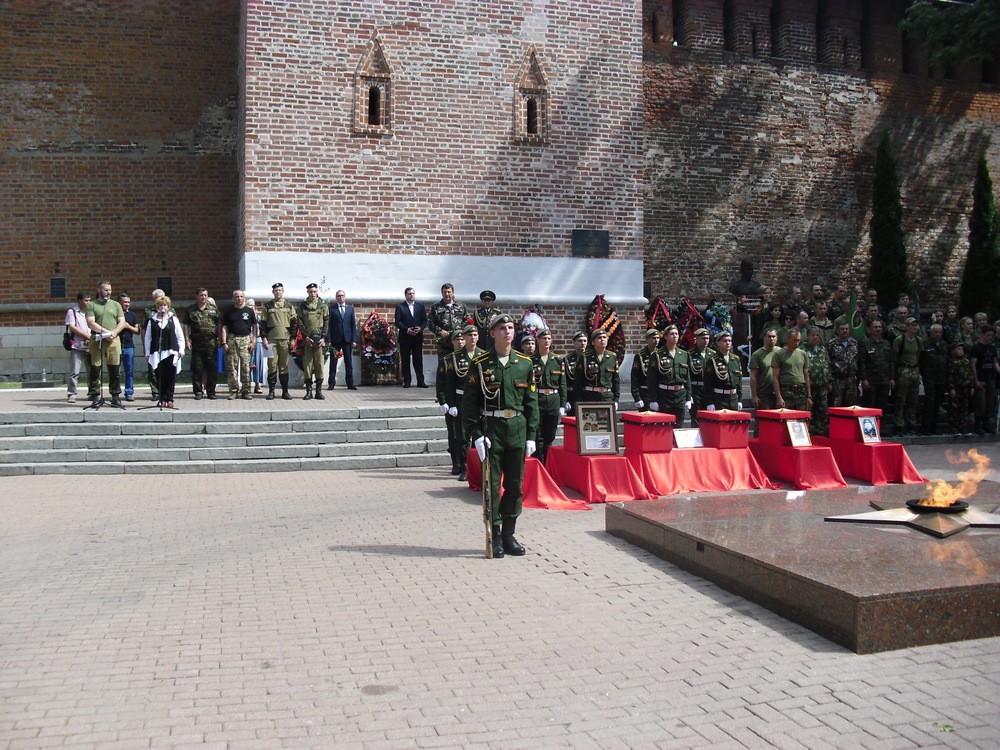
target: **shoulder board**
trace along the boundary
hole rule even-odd
[[[520,352],[514,351],[512,349],[512,353],[516,355],[519,358],[524,360],[529,363],[531,363],[532,359],[524,354]]]
[[[489,352],[485,350],[482,354],[476,355],[472,361],[472,364],[479,364],[488,359],[489,357]]]

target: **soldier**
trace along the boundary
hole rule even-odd
[[[146,329],[149,323],[157,314],[156,307],[156,303],[159,298],[165,295],[164,290],[158,288],[151,291],[151,305],[144,310],[142,321],[140,328],[142,337],[144,340]],[[152,401],[159,401],[159,391],[158,384],[155,372],[155,368],[151,367],[147,364],[147,381],[150,386]]]
[[[122,406],[120,399],[121,387],[120,376],[121,354],[121,343],[119,335],[126,325],[123,309],[119,303],[111,298],[112,287],[110,281],[103,281],[99,284],[97,297],[90,302],[85,311],[86,322],[91,332],[101,334],[100,338],[92,335],[89,341],[89,372],[88,397],[94,406],[100,404],[102,387],[101,380],[102,365],[107,364],[108,369],[109,388],[112,406]]]
[[[943,323],[943,339],[950,349],[956,342],[960,340],[960,321],[958,307],[955,305],[947,305],[945,319]]]
[[[453,400],[449,400],[449,380],[452,384],[452,391],[450,395],[452,399],[456,398],[456,390],[464,392],[464,387],[456,384],[457,379],[455,373],[449,373],[449,368],[454,367],[454,356],[463,350],[465,339],[464,329],[458,328],[451,332],[450,338],[453,352],[444,358],[444,374],[435,384],[438,401],[442,413],[445,417],[448,440],[448,450],[452,460],[451,475],[456,476],[460,475],[462,470],[462,460],[465,452],[462,430],[458,415],[457,406]]]
[[[537,343],[535,337],[529,334],[523,337],[521,341],[521,352],[530,358],[533,358],[537,348]]]
[[[454,286],[450,283],[446,283],[441,286],[442,299],[432,307],[428,314],[428,327],[434,336],[438,356],[437,379],[444,379],[445,358],[454,351],[451,341],[451,332],[457,329],[463,329],[467,323],[467,311],[465,305],[455,301]]]
[[[494,343],[494,351],[485,352],[473,360],[467,377],[462,411],[465,430],[473,441],[481,460],[489,453],[489,465],[494,558],[525,555],[525,549],[514,536],[517,519],[521,513],[523,500],[522,489],[525,458],[536,451],[535,437],[539,423],[537,392],[530,359],[512,349],[515,324],[509,315],[500,315],[493,320],[490,333]],[[500,499],[501,476],[503,480],[503,495]]]
[[[303,367],[306,393],[303,400],[315,399],[324,400],[323,390],[326,335],[329,323],[329,310],[327,304],[320,298],[317,284],[311,283],[306,287],[307,298],[298,305],[297,312],[298,319],[303,332]],[[312,389],[315,381],[315,397]]]
[[[566,356],[564,361],[567,381],[567,389],[568,399],[566,405],[567,410],[572,409],[575,401],[575,380],[577,367],[580,358],[586,349],[588,338],[587,334],[582,331],[577,331],[573,337],[573,350],[570,354]]]
[[[222,315],[220,331],[221,346],[226,353],[227,374],[229,393],[228,400],[234,400],[239,396],[246,400],[253,400],[250,391],[250,355],[255,346],[254,331],[257,323],[256,314],[253,308],[246,305],[245,293],[241,290],[234,290],[233,295],[234,306]]]
[[[810,324],[820,330],[821,342],[824,347],[836,336],[836,327],[827,314],[828,305],[825,301],[821,300],[816,303],[814,315],[810,320]]]
[[[574,380],[574,403],[613,403],[617,409],[620,396],[620,379],[617,358],[613,352],[607,350],[608,335],[603,329],[596,329],[591,334],[591,345],[578,359]]]
[[[461,338],[453,339],[456,351],[447,358],[445,382],[445,397],[449,406],[448,414],[454,421],[459,470],[458,479],[464,482],[467,478],[467,453],[469,445],[464,428],[464,419],[461,412],[463,408],[465,383],[468,375],[471,362],[486,351],[477,346],[479,337],[477,327],[470,324],[463,329]]]
[[[837,328],[836,337],[827,347],[831,372],[831,404],[836,407],[858,405],[858,371],[859,351],[857,342],[850,334],[850,326],[846,323],[840,323]]]
[[[489,349],[492,345],[492,340],[489,334],[490,323],[498,316],[502,314],[502,311],[494,306],[496,296],[494,292],[490,290],[483,290],[479,296],[482,303],[475,311],[473,317],[478,333],[478,339],[484,343],[484,348]]]
[[[651,410],[675,415],[677,426],[682,426],[686,409],[690,408],[691,378],[689,357],[687,353],[678,347],[679,331],[676,325],[669,325],[664,332],[664,347],[655,351],[650,359],[648,377],[648,393],[652,401],[650,405]]]
[[[822,285],[818,283],[814,283],[811,288],[811,295],[805,307],[811,316],[815,316],[818,305],[822,302],[825,306],[827,297]]]
[[[801,340],[800,334],[793,330],[787,335],[785,346],[774,353],[772,360],[772,376],[776,397],[777,408],[784,408],[811,411],[813,401],[809,371],[809,358],[799,347]]]
[[[829,398],[832,388],[831,364],[827,348],[822,341],[822,332],[818,327],[812,326],[809,330],[809,336],[805,352],[809,359],[808,371],[811,384],[811,392],[813,397],[810,428],[811,435],[827,435],[829,428],[829,417],[828,412]]]
[[[972,365],[975,386],[974,397],[975,430],[980,436],[987,433],[996,434],[997,426],[995,422],[997,393],[997,380],[1000,373],[1000,363],[997,358],[994,340],[994,327],[984,321],[979,329],[979,341],[972,347],[969,358]]]
[[[960,341],[956,341],[952,347],[952,357],[949,363],[948,375],[949,403],[949,420],[955,435],[971,435],[968,427],[975,382],[971,360],[964,355],[964,344]]]
[[[196,302],[187,308],[184,329],[187,349],[191,352],[191,363],[194,397],[198,401],[205,397],[215,400],[216,396],[217,374],[216,358],[217,354],[219,329],[221,324],[221,313],[215,304],[210,303],[207,288],[198,288],[196,292]]]
[[[716,335],[717,351],[708,357],[704,373],[704,391],[707,410],[728,409],[739,409],[743,406],[740,401],[742,388],[742,371],[739,357],[731,352],[732,336],[724,331]]]
[[[647,381],[649,370],[649,364],[658,344],[660,335],[657,330],[651,328],[646,331],[645,335],[646,341],[645,346],[634,355],[631,371],[631,394],[637,408],[641,411],[649,410],[650,398],[648,394],[648,385]]]
[[[870,336],[862,342],[860,349],[860,359],[859,372],[861,376],[865,407],[882,409],[883,417],[887,417],[889,393],[895,386],[893,375],[893,363],[891,346],[887,340],[883,338],[884,323],[876,318],[871,325]]]
[[[704,378],[705,366],[710,353],[708,347],[710,340],[710,332],[705,328],[700,328],[695,331],[695,347],[689,351],[689,366],[691,374],[691,398],[692,404],[690,410],[691,423],[694,428],[698,426],[698,411],[706,408],[706,399],[704,389]],[[775,330],[775,340],[777,335]]]
[[[850,296],[847,286],[843,284],[838,284],[828,308],[828,313],[831,319],[835,319],[849,311],[850,303]]]
[[[908,308],[901,305],[894,309],[893,317],[884,333],[887,339],[892,343],[898,338],[907,332],[907,325],[906,321],[910,317]]]
[[[938,412],[944,401],[946,393],[948,366],[950,355],[948,347],[943,340],[943,324],[934,322],[929,328],[924,350],[919,359],[919,367],[925,393],[921,425],[923,434],[937,434],[937,424]]]
[[[273,300],[265,303],[260,327],[264,346],[273,348],[273,357],[271,365],[268,369],[268,391],[267,400],[273,400],[275,396],[275,387],[280,380],[282,399],[290,401],[288,365],[293,326],[296,319],[295,307],[283,297],[283,284],[279,282],[272,285]]]
[[[544,329],[538,333],[538,350],[533,359],[533,368],[535,380],[538,390],[539,416],[538,446],[537,458],[544,464],[546,460],[549,447],[554,443],[560,420],[566,413],[565,405],[568,399],[567,382],[563,357],[551,352],[552,335],[549,330]]]
[[[764,335],[764,345],[752,354],[749,363],[750,385],[754,409],[775,409],[775,397],[773,385],[771,365],[777,342],[777,330],[773,329],[767,329]]]
[[[907,331],[892,342],[892,346],[896,387],[894,393],[895,427],[898,435],[917,432],[917,410],[920,381],[918,365],[920,356],[923,350],[923,342],[919,335],[919,323],[914,317],[908,317],[905,322]]]

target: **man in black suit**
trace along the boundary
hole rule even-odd
[[[331,360],[328,384],[329,391],[334,388],[338,363],[337,352],[342,353],[346,369],[346,383],[349,390],[357,390],[353,376],[353,352],[357,345],[357,329],[354,307],[346,303],[346,294],[344,290],[337,290],[335,297],[335,301],[329,305],[329,334],[327,339],[331,347]]]
[[[403,387],[408,388],[411,384],[410,360],[416,375],[418,387],[427,388],[424,378],[422,352],[424,330],[428,324],[425,306],[415,300],[415,290],[410,286],[404,291],[405,301],[397,305],[395,312],[395,323],[403,373]]]

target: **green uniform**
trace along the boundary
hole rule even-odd
[[[716,351],[709,356],[705,366],[704,389],[706,407],[711,404],[717,409],[738,409],[742,393],[742,370],[739,356],[731,352],[725,356]]]
[[[829,317],[821,322],[813,318],[810,321],[810,325],[820,329],[821,343],[825,346],[832,340],[836,338],[836,328],[833,321]]]
[[[107,364],[108,371],[109,390],[113,397],[121,393],[120,375],[121,351],[121,340],[117,334],[113,340],[97,341],[93,333],[89,343],[89,369],[88,398],[93,399],[99,397],[102,389],[101,372],[103,364]],[[99,297],[89,303],[84,314],[88,321],[92,319],[105,331],[113,332],[124,319],[124,311],[120,304],[112,299],[104,300]]]
[[[769,351],[762,347],[753,352],[750,358],[748,367],[751,372],[757,371],[756,386],[760,409],[775,409],[775,397],[771,365],[774,352],[778,350],[774,347]]]
[[[705,408],[706,402],[704,387],[704,373],[707,360],[710,353],[709,349],[699,350],[697,346],[688,352],[689,366],[691,377],[691,423],[694,428],[698,426],[697,412]]]
[[[533,358],[533,372],[538,391],[539,415],[538,445],[537,456],[540,461],[545,462],[549,447],[554,443],[561,415],[561,410],[567,401],[567,379],[565,369],[565,362],[562,356],[550,352],[544,359],[537,352]]]
[[[895,364],[895,379],[894,402],[895,416],[894,421],[897,431],[916,430],[918,426],[917,413],[920,379],[918,364],[920,355],[923,350],[923,343],[920,337],[916,336],[910,341],[906,335],[900,335],[891,343]]]
[[[829,417],[828,412],[829,398],[832,382],[831,365],[827,348],[822,343],[814,347],[807,345],[804,350],[809,359],[809,370],[812,396],[813,398],[810,428],[810,433],[818,435],[827,435],[829,427]]]
[[[490,335],[490,325],[497,316],[504,314],[500,309],[493,307],[488,309],[480,305],[473,314],[473,320],[478,332],[480,342],[486,344],[487,349],[493,349],[493,341]]]
[[[428,313],[428,327],[434,336],[434,340],[437,348],[438,362],[436,377],[443,380],[445,376],[445,358],[454,351],[451,335],[452,331],[464,328],[467,323],[468,313],[463,303],[453,302],[450,306],[441,301],[431,307]]]
[[[919,367],[925,393],[922,417],[922,429],[929,433],[935,434],[939,408],[945,403],[948,367],[951,356],[947,345],[942,338],[935,341],[928,339],[919,362]]]
[[[886,339],[882,338],[877,341],[867,337],[860,344],[859,372],[861,380],[869,383],[864,393],[864,403],[865,407],[882,409],[884,417],[888,416],[887,411],[890,386],[893,379],[893,363],[891,345]]]
[[[957,433],[962,433],[966,431],[971,411],[971,398],[975,381],[971,360],[967,357],[953,357],[949,361],[948,373],[949,405],[949,419],[952,429]]]
[[[620,398],[620,379],[617,358],[614,352],[608,349],[599,356],[592,348],[588,348],[578,360],[574,376],[574,403],[585,403],[604,402],[617,403]]]
[[[784,347],[775,351],[772,360],[772,376],[774,367],[780,368],[779,381],[780,388],[776,387],[776,395],[779,390],[784,403],[785,408],[809,411],[808,398],[809,392],[806,386],[806,374],[809,369],[809,358],[801,348],[790,351]]]
[[[446,358],[446,363],[443,396],[449,407],[455,407],[458,412],[457,416],[446,415],[446,421],[448,425],[449,451],[454,458],[459,461],[464,460],[469,446],[463,426],[462,413],[465,383],[471,363],[475,358],[486,352],[477,346],[471,355],[464,347]]]
[[[575,402],[575,388],[577,367],[579,363],[580,353],[574,350],[565,356],[564,361],[567,389],[567,401],[572,406]]]
[[[203,310],[195,303],[187,308],[186,317],[190,338],[191,367],[194,393],[199,396],[203,391],[208,395],[214,397],[217,383],[217,356],[219,328],[221,321],[221,313],[216,305],[208,302]]]
[[[298,305],[297,314],[303,333],[303,370],[307,386],[315,379],[316,389],[322,389],[324,378],[325,347],[318,344],[320,340],[325,339],[327,333],[329,313],[328,306],[320,297],[314,300],[307,298]]]
[[[827,349],[829,358],[832,390],[832,397],[831,402],[833,406],[853,406],[858,404],[859,347],[856,340],[849,335],[845,342],[835,339],[828,344]]]
[[[665,348],[656,350],[650,360],[647,384],[649,396],[652,402],[657,403],[659,412],[668,413],[675,415],[677,427],[683,423],[686,402],[690,399],[691,387],[690,361],[687,352],[678,348],[671,352]]]
[[[645,346],[634,355],[631,371],[631,394],[634,402],[644,411],[649,409],[650,401],[656,399],[649,396],[648,383],[649,366],[652,358],[655,354],[656,350],[651,351]]]
[[[522,490],[526,441],[535,439],[539,421],[537,389],[533,379],[532,360],[512,349],[505,365],[495,352],[487,352],[472,360],[465,384],[462,409],[464,429],[471,442],[484,435],[491,443],[488,451],[489,459],[492,518],[494,526],[498,526],[502,519],[516,518],[521,514],[523,497]],[[503,481],[503,496],[501,501],[500,494],[501,476]]]
[[[277,383],[280,375],[282,387],[287,390],[288,372],[288,363],[290,350],[291,330],[296,317],[295,306],[283,298],[280,302],[273,299],[264,304],[261,322],[261,334],[266,338],[274,353],[274,357],[268,369],[268,382],[269,388],[273,389]]]

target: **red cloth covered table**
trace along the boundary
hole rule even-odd
[[[553,480],[560,485],[579,491],[588,503],[617,502],[652,498],[639,475],[625,457],[616,455],[579,455],[568,450],[563,446],[551,446],[548,451],[546,467]]]
[[[751,415],[743,411],[723,409],[725,410],[698,410],[699,428],[704,446],[723,449],[738,448],[747,448]]]
[[[755,415],[757,422],[757,437],[764,443],[783,446],[792,446],[787,423],[791,421],[805,421],[810,419],[810,412],[802,410],[780,409],[761,409],[756,411]]]
[[[900,483],[915,484],[925,483],[927,479],[921,476],[909,458],[901,444],[892,442],[867,444],[819,437],[813,437],[814,445],[826,446],[831,449],[839,468],[844,475],[864,480],[874,485],[884,485],[890,483]]]
[[[535,508],[565,510],[591,510],[585,502],[568,498],[553,480],[542,463],[530,456],[525,462],[525,470],[522,488],[523,500],[522,504],[524,508]],[[482,491],[482,465],[474,448],[467,453],[467,480],[471,490]],[[501,497],[503,491],[501,483]]]
[[[754,456],[770,478],[777,479],[790,483],[796,489],[835,489],[845,487],[846,484],[829,447],[823,446],[799,447],[779,446],[765,442],[759,438],[750,440],[750,448]]]
[[[881,431],[880,421],[882,416],[882,409],[866,408],[854,406],[850,407],[829,407],[828,412],[830,419],[829,437],[833,440],[864,443],[858,417],[874,417],[879,425],[880,435]]]
[[[653,412],[623,412],[621,416],[624,426],[624,446],[627,452],[630,449],[642,452],[671,451],[673,447],[673,432],[676,417],[672,414]]]
[[[633,466],[652,495],[659,496],[688,492],[705,492],[763,488],[778,489],[780,485],[771,482],[748,448],[719,449],[713,448],[702,448],[646,453],[626,448],[625,457]]]

